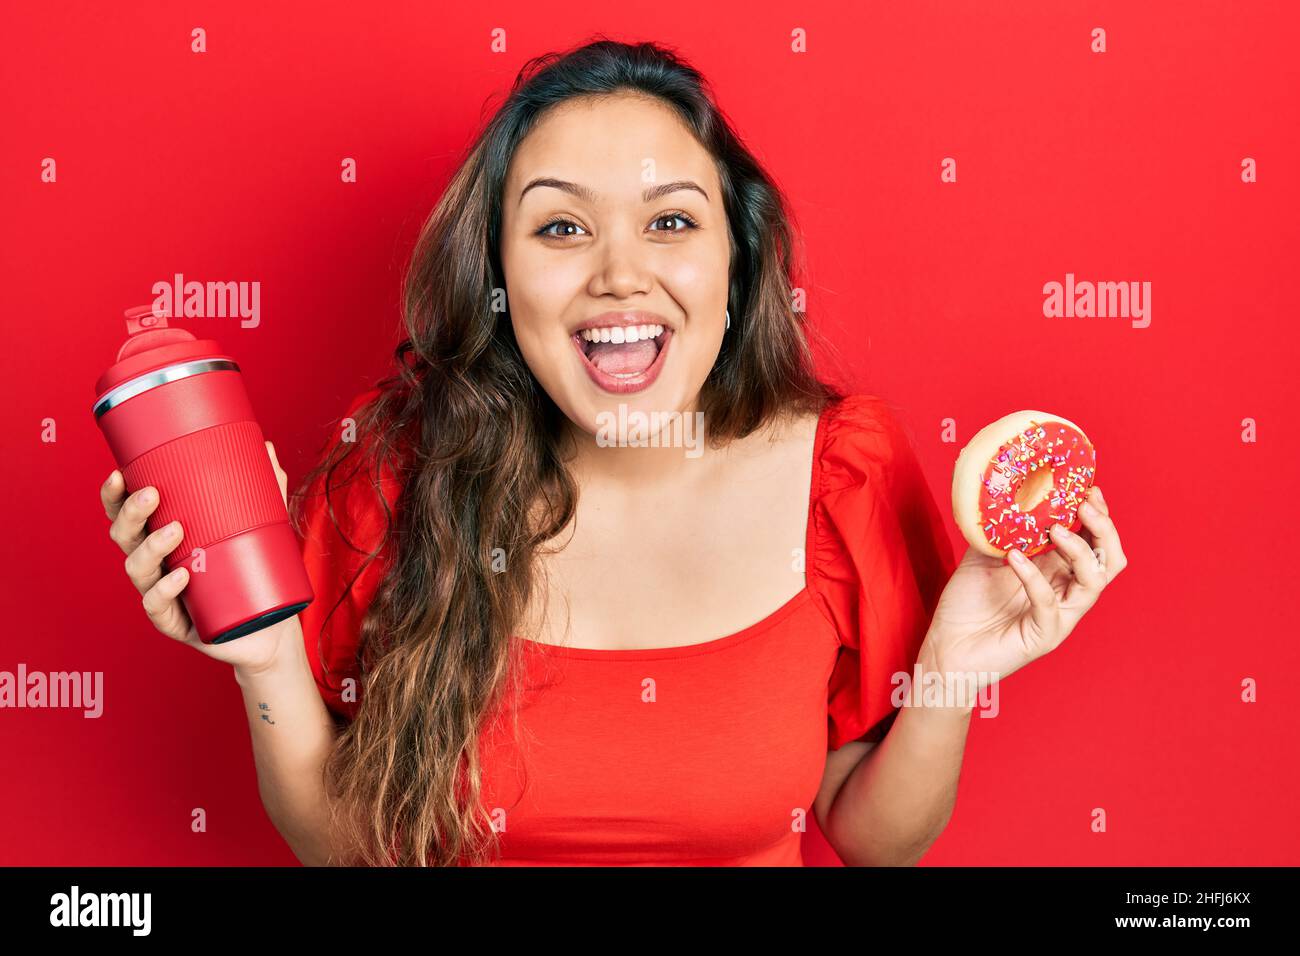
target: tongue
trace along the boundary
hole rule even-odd
[[[588,360],[605,374],[616,375],[636,374],[645,371],[654,361],[658,350],[652,340],[641,340],[634,343],[595,343],[587,354]]]

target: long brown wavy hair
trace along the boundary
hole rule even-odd
[[[531,374],[493,292],[506,287],[499,257],[502,191],[508,164],[519,142],[558,102],[628,92],[657,98],[675,111],[716,161],[730,234],[729,330],[699,398],[714,446],[748,434],[784,412],[819,411],[840,393],[816,376],[803,309],[795,306],[797,253],[786,200],[716,107],[703,77],[674,53],[655,43],[628,44],[601,38],[564,53],[549,53],[526,62],[505,101],[480,133],[420,232],[404,279],[403,308],[406,336],[395,351],[396,368],[352,417],[365,441],[331,442],[294,497],[293,514],[300,528],[302,496],[323,476],[327,496],[343,463],[357,455],[345,481],[365,469],[388,523],[381,542],[365,553],[365,562],[384,560],[381,583],[363,618],[357,662],[362,706],[341,732],[324,768],[337,828],[354,855],[338,862],[372,865],[470,865],[486,862],[501,850],[488,810],[480,806],[481,769],[478,743],[483,721],[516,686],[520,668],[512,638],[537,592],[538,556],[572,522],[579,492],[562,456],[562,415]],[[392,508],[378,485],[382,473],[400,476],[400,492]],[[491,566],[497,548],[509,557],[504,572]],[[329,507],[331,520],[348,541],[348,526]]]

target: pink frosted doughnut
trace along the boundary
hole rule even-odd
[[[1014,549],[1031,556],[1056,546],[1048,534],[1051,525],[1058,522],[1074,531],[1081,525],[1076,514],[1096,478],[1096,455],[1093,445],[1077,425],[1060,416],[1037,411],[1021,411],[1006,416],[982,428],[960,452],[953,472],[953,512],[961,532],[974,549],[997,558]]]

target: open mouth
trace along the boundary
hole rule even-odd
[[[585,329],[576,332],[571,337],[589,375],[598,386],[607,391],[623,393],[642,390],[652,384],[663,364],[663,356],[672,337],[672,330],[662,325],[641,325],[637,326],[615,326]]]

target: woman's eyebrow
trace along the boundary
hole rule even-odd
[[[595,193],[587,187],[571,182],[549,177],[538,177],[529,182],[520,193],[520,201],[529,190],[536,187],[550,187],[562,190],[576,196],[586,202],[594,204],[596,199]],[[677,190],[693,190],[698,192],[708,200],[708,193],[695,182],[688,180],[678,180],[647,188],[642,194],[643,201],[648,203]]]

